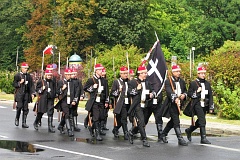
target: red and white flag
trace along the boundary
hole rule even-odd
[[[53,45],[49,45],[44,49],[43,53],[46,54],[53,54]]]

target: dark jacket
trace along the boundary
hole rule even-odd
[[[126,80],[124,80],[120,78],[116,80],[114,80],[111,91],[111,95],[114,97],[115,105],[114,103],[114,108],[113,112],[116,114],[120,114],[120,113],[125,102],[125,98],[128,98],[128,103],[127,105],[131,104],[130,103],[130,98],[129,98],[130,96],[128,92],[126,92],[126,87],[125,83],[128,83],[128,79]],[[122,87],[122,91],[120,91],[120,84]]]
[[[56,94],[56,89],[55,87],[56,85],[52,79],[48,80],[44,79],[45,80],[39,80],[37,83],[36,87],[36,91],[38,94],[38,107],[37,111],[42,113],[46,113],[47,111],[47,106],[49,105],[47,105],[49,101],[54,101]],[[44,91],[43,89],[43,84],[45,87]]]
[[[178,98],[177,94],[175,93],[176,87],[176,86],[175,82],[179,82],[181,90],[181,94],[185,94],[185,98],[184,101],[181,101],[181,106],[185,105],[184,104],[185,99],[186,101],[187,93],[186,84],[184,80],[180,78],[179,77],[178,81],[173,77],[171,77],[172,83],[174,90],[173,92],[173,90],[169,79],[168,78],[165,82],[165,88],[167,97],[166,98],[163,104],[162,109],[162,116],[165,117],[169,118],[169,107],[177,107],[176,103],[175,102],[176,98]]]
[[[145,81],[141,81],[141,80],[137,78],[138,79],[131,79],[133,80],[129,81],[128,88],[129,95],[131,96],[132,100],[132,102],[129,109],[128,114],[132,114],[131,113],[136,107],[141,105],[141,101],[142,89],[144,88],[142,88],[139,90],[137,90],[137,86],[143,82],[145,82],[146,90],[149,90],[149,93],[153,93],[154,95],[154,90],[153,90],[151,85],[147,80]],[[150,97],[148,93],[146,96],[145,107],[149,106],[148,105],[148,101],[150,100]]]
[[[21,101],[24,99],[28,101],[28,103],[31,103],[32,102],[32,98],[31,95],[35,95],[35,91],[34,87],[33,80],[30,74],[27,73],[25,74],[21,72],[19,73],[17,73],[14,77],[13,85],[15,88],[15,100],[16,102]],[[24,79],[25,81],[24,83],[20,84],[21,79]],[[25,83],[26,81],[27,83],[27,84]]]
[[[86,93],[87,91],[90,95],[90,96],[86,104],[85,108],[87,111],[91,111],[92,107],[94,103],[95,101],[96,103],[96,99],[98,92],[98,88],[96,88],[93,87],[94,84],[98,84],[98,86],[99,88],[99,83],[98,79],[100,79],[101,83],[101,86],[103,86],[103,89],[99,96],[100,96],[100,102],[98,102],[102,105],[106,104],[104,103],[109,103],[109,96],[107,81],[105,78],[98,78],[97,77],[95,74],[93,77],[88,79],[83,88]]]
[[[209,82],[205,80],[196,79],[196,80],[191,82],[189,88],[187,95],[192,99],[193,103],[192,103],[194,108],[195,105],[201,106],[200,102],[201,98],[201,92],[197,93],[198,87],[202,87],[201,84],[202,83],[204,83],[205,86],[205,90],[208,90],[208,94],[205,94],[205,98],[204,102],[205,102],[206,111],[208,111],[210,109],[214,109],[213,102],[213,98],[211,86]]]

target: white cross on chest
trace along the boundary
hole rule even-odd
[[[206,107],[204,105],[205,95],[209,94],[208,93],[208,90],[205,89],[205,84],[203,83],[201,83],[202,88],[201,93],[201,99],[200,103],[201,101],[201,106],[204,107]]]
[[[149,90],[146,89],[146,87],[145,82],[141,82],[142,88],[141,101],[141,107],[144,107],[145,105],[145,103],[144,103],[146,99],[146,95],[149,94]]]

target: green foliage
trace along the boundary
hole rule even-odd
[[[12,86],[14,75],[14,73],[9,73],[11,72],[3,71],[5,72],[1,72],[0,75],[0,89],[1,91],[6,93],[8,94],[12,93],[10,94],[14,93],[14,87]]]
[[[240,120],[240,98],[239,100],[240,94],[240,87],[238,87],[233,91],[231,91],[231,89],[225,86],[225,85],[220,79],[215,87],[214,85],[213,87],[215,94],[215,96],[214,101],[218,111],[218,116],[223,118],[235,120]]]
[[[141,50],[136,47],[132,45],[124,46],[119,44],[110,49],[101,50],[104,48],[96,49],[98,50],[95,51],[96,63],[101,63],[106,69],[107,74],[107,78],[109,82],[109,86],[111,87],[114,79],[119,77],[119,70],[121,66],[127,66],[127,52],[128,54],[129,64],[129,68],[132,69],[134,69],[135,72],[137,68],[141,63],[141,59],[147,54],[142,54],[142,50]],[[94,68],[94,57],[92,60],[92,63],[88,63],[86,68],[89,68],[84,70],[86,75],[88,74],[88,69],[92,68]],[[92,75],[93,75],[93,73],[89,74]],[[92,66],[89,65],[91,64]],[[114,67],[113,65],[114,63]]]

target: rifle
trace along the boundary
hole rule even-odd
[[[173,87],[173,83],[170,74],[168,74],[168,78],[169,78],[170,83],[172,90],[174,92],[174,87]],[[176,103],[177,104],[178,111],[180,116],[183,114],[181,113],[180,106],[182,105],[180,104],[180,99],[179,99],[179,103]],[[180,98],[180,97],[179,97]]]
[[[113,112],[114,116],[114,127],[118,126],[117,121],[116,114],[114,113]],[[116,99],[114,98],[113,102],[114,100],[114,109],[116,106]]]

